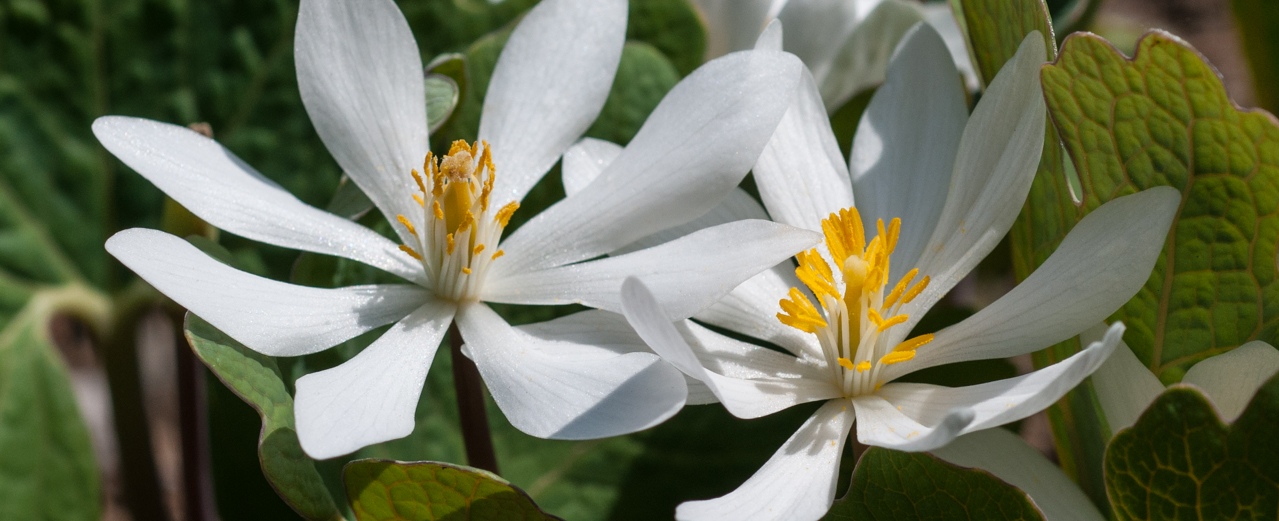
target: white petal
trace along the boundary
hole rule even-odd
[[[1151,371],[1143,365],[1125,343],[1121,340],[1114,353],[1091,376],[1091,381],[1112,435],[1135,424],[1142,413],[1166,388]],[[1108,328],[1102,323],[1080,334],[1080,341],[1085,345],[1101,340]]]
[[[573,197],[561,201],[524,224],[502,244],[507,258],[493,266],[494,275],[514,273],[577,262],[607,253],[647,235],[695,219],[710,210],[744,178],[790,102],[799,77],[800,63],[791,55],[765,51],[745,51],[720,58],[700,67],[672,89],[619,157],[595,181]]]
[[[785,261],[770,269],[762,272],[742,283],[727,295],[693,317],[699,320],[742,334],[770,342],[786,349],[796,355],[807,354],[820,359],[824,356],[815,336],[783,324],[778,320],[777,315],[782,312],[779,302],[786,296],[790,288],[806,289],[794,275],[795,267],[793,262]]]
[[[998,478],[1020,489],[1027,494],[1044,514],[1045,518],[1054,521],[1101,521],[1105,519],[1081,489],[1057,466],[1015,434],[1003,429],[994,428],[975,432],[961,436],[945,446],[932,451],[933,455],[955,465],[986,470]]]
[[[321,351],[372,329],[401,319],[428,299],[428,293],[416,285],[368,285],[329,289],[314,288],[284,283],[243,272],[215,260],[184,240],[157,230],[131,229],[117,233],[105,243],[108,252],[162,293],[251,349],[270,356],[297,356]]]
[[[1194,385],[1202,389],[1213,402],[1223,420],[1227,422],[1234,422],[1245,409],[1259,389],[1279,371],[1279,351],[1263,341],[1252,341],[1223,354],[1217,355],[1197,363],[1188,370],[1181,383]]]
[[[653,351],[685,374],[705,383],[729,412],[740,418],[755,418],[776,412],[797,404],[837,397],[840,392],[826,379],[804,378],[801,374],[788,378],[779,378],[768,375],[752,379],[732,378],[707,370],[681,334],[669,320],[652,294],[637,278],[627,278],[622,288],[622,307],[627,320]],[[801,369],[792,356],[790,365],[797,371]]]
[[[417,45],[403,15],[392,0],[303,0],[299,9],[295,41],[295,60],[301,97],[316,131],[341,167],[391,221],[398,215],[420,210],[410,196],[411,169],[420,169],[429,148],[423,70]],[[407,240],[411,235],[400,229],[401,237]]]
[[[493,196],[499,204],[520,200],[596,119],[606,100],[620,61],[626,33],[627,7],[623,0],[546,0],[530,10],[512,33],[498,60],[485,95],[478,136],[492,146],[492,158],[497,170]]]
[[[363,226],[307,205],[263,176],[215,141],[183,127],[137,118],[109,116],[97,119],[93,125],[94,133],[105,148],[194,214],[213,225],[240,236],[282,247],[344,257],[362,262],[416,282],[425,279],[421,264],[401,252],[396,244]]]
[[[617,312],[621,310],[619,295],[623,279],[633,275],[643,278],[673,319],[685,318],[705,308],[754,275],[817,243],[821,237],[816,233],[766,221],[748,220],[729,223],[699,231],[655,247],[620,256],[499,278],[492,276],[485,284],[481,299],[495,302],[550,305],[576,303]]]
[[[1004,65],[979,102],[963,132],[944,208],[918,265],[921,273],[933,279],[927,290],[903,311],[926,310],[946,293],[983,258],[1009,230],[1024,204],[1041,155],[1046,114],[1045,103],[1041,92],[1039,70],[1047,55],[1042,38],[1036,31],[1025,38],[1013,58]],[[912,314],[912,320],[901,329],[908,330],[923,316],[921,312]]]
[[[753,170],[754,178],[765,206],[775,221],[815,231],[821,231],[821,220],[833,212],[853,206],[853,194],[848,172],[812,75],[805,69],[795,98],[762,153]]]
[[[958,25],[955,15],[949,2],[927,2],[918,6],[926,21],[942,36],[958,70],[963,76],[965,84],[969,91],[973,91],[980,87],[979,78],[974,67],[962,29]]]
[[[693,0],[707,26],[705,60],[710,60],[735,51],[750,49],[768,20],[774,17],[782,2],[772,0]]]
[[[733,492],[715,499],[685,502],[677,507],[676,518],[681,521],[740,520],[764,521],[779,520],[815,521],[826,514],[834,500],[840,460],[853,419],[846,400],[832,400],[819,409],[799,429],[755,474]]]
[[[406,436],[412,432],[415,422],[415,412],[430,365],[455,312],[453,303],[432,300],[402,320],[349,361],[330,369],[305,375],[296,381],[295,414],[299,442],[306,453],[314,459],[325,459],[347,454],[366,446]]]
[[[773,18],[765,27],[755,42],[754,49],[760,50],[783,51],[783,33],[781,21]]]
[[[814,70],[825,107],[832,113],[847,103],[854,95],[883,81],[888,63],[898,43],[911,27],[924,19],[917,4],[888,0],[881,3],[836,47],[837,51],[830,60],[830,65],[821,74]]]
[[[687,393],[683,375],[655,355],[647,353],[618,354],[598,347],[555,341],[547,341],[513,328],[484,304],[478,303],[460,309],[457,321],[470,353],[496,402],[514,426],[533,436],[557,439],[592,439],[619,435],[646,429],[660,423],[680,410],[684,404]]]
[[[974,412],[965,408],[958,408],[944,415],[935,425],[924,425],[902,413],[899,409],[877,394],[855,396],[852,401],[857,417],[857,440],[863,444],[911,452],[932,450],[949,442],[959,435],[964,428],[973,421]],[[884,385],[884,390],[893,385],[909,385],[908,384],[890,384]]]
[[[760,204],[746,192],[740,188],[734,188],[717,206],[705,214],[689,222],[654,233],[611,252],[610,255],[616,256],[663,244],[697,231],[732,222],[751,219],[760,220],[768,220],[768,215]]]
[[[892,272],[888,280],[891,285],[916,265],[928,240],[932,235],[945,202],[955,157],[968,117],[966,100],[953,63],[940,36],[927,25],[921,24],[906,35],[890,63],[885,84],[877,90],[860,121],[854,138],[849,168],[858,205],[868,237],[874,237],[878,218],[889,224],[893,218],[902,218],[899,240],[892,257]]]
[[[621,146],[608,141],[592,138],[584,138],[564,152],[562,167],[562,181],[566,195],[570,197],[579,192],[594,180],[610,164],[615,160],[622,150]]]
[[[684,320],[674,324],[704,367],[719,374],[732,378],[745,379],[768,378],[805,378],[815,380],[828,380],[830,373],[826,366],[809,360],[801,360],[790,354],[734,339],[713,331],[690,320]],[[828,384],[821,382],[823,388]]]
[[[1058,363],[1022,376],[971,386],[955,388],[926,384],[902,383],[893,382],[886,384],[876,393],[904,415],[921,424],[930,426],[940,424],[951,411],[962,410],[973,413],[973,421],[956,434],[961,434],[994,427],[1025,418],[1051,405],[1100,366],[1118,345],[1124,330],[1123,324],[1118,322],[1110,327],[1102,341],[1093,343],[1080,352]],[[921,450],[930,450],[950,440],[939,440],[938,444]]]
[[[1129,300],[1146,282],[1162,248],[1174,215],[1180,202],[1180,192],[1170,187],[1159,187],[1119,198],[1100,206],[1077,224],[1049,258],[1024,281],[998,300],[962,322],[937,333],[933,342],[919,349],[915,360],[891,366],[883,373],[886,381],[921,368],[967,360],[1010,357],[1038,350],[1069,338],[1103,320]]]
[[[838,42],[843,42],[859,24],[883,0],[788,0],[777,16],[787,29],[784,33],[784,49],[800,58],[820,81],[832,67],[833,58],[839,50]]]

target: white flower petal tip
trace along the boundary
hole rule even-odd
[[[1227,352],[1204,360],[1191,367],[1184,376],[1181,383],[1193,385],[1203,390],[1214,404],[1224,422],[1234,422],[1242,413],[1260,388],[1279,371],[1279,350],[1262,341],[1253,341]]]
[[[968,433],[931,452],[936,456],[955,465],[985,470],[1002,480],[1023,490],[1044,513],[1045,518],[1054,521],[1101,521],[1105,519],[1085,494],[1061,469],[1016,435],[1006,430],[995,428]]]
[[[1115,199],[1097,208],[1075,226],[1049,258],[1013,290],[968,319],[937,333],[935,341],[911,363],[891,367],[885,376],[891,379],[911,371],[942,364],[971,360],[1010,357],[1037,350],[1072,337],[1103,320],[1122,306],[1146,284],[1162,250],[1180,201],[1180,192],[1170,187],[1159,187]]]
[[[970,408],[958,407],[942,412],[931,426],[922,424],[904,414],[889,402],[875,395],[863,395],[852,399],[857,418],[857,438],[862,444],[910,452],[928,451],[943,446],[962,434],[976,420],[976,412]]]
[[[423,280],[422,266],[400,251],[396,245],[368,228],[305,204],[245,163],[217,142],[184,127],[133,117],[107,116],[96,119],[92,126],[94,134],[107,150],[200,218],[221,229],[251,239],[283,247],[349,258],[384,270],[415,282]]]
[[[491,145],[494,162],[502,172],[495,184],[495,200],[500,204],[521,199],[596,119],[606,100],[620,61],[626,33],[627,3],[622,0],[551,0],[541,2],[527,13],[512,33],[499,57],[484,98],[478,137]]]
[[[297,380],[294,411],[299,441],[304,451],[314,459],[326,459],[350,453],[365,446],[407,436],[414,429],[415,411],[431,362],[455,311],[453,304],[434,302],[419,308],[350,360],[334,368],[305,375]]]
[[[895,419],[898,423],[926,426],[942,424],[957,411],[966,411],[973,416],[951,437],[934,436],[926,443],[914,443],[909,450],[930,450],[943,445],[956,436],[1001,425],[1027,417],[1051,405],[1100,367],[1120,343],[1125,327],[1118,321],[1110,327],[1101,341],[1094,342],[1081,351],[1061,362],[1022,376],[971,386],[955,388],[924,384],[902,383],[887,383],[876,395],[883,403],[877,411],[901,417]],[[859,437],[866,425],[861,422],[861,410],[859,407]],[[897,432],[904,429],[889,424],[892,431]]]
[[[839,463],[855,415],[849,414],[847,401],[832,400],[814,413],[782,447],[750,478],[733,492],[715,499],[685,502],[677,507],[675,519],[682,521],[736,521],[741,520],[764,521],[815,521],[827,513],[835,497]]]
[[[766,26],[755,43],[754,49],[758,50],[779,51],[783,51],[783,28],[780,20],[774,19]]]
[[[655,426],[679,411],[686,402],[687,392],[684,375],[651,353],[620,354],[610,349],[559,341],[547,341],[512,327],[484,304],[471,304],[458,313],[457,322],[489,391],[512,425],[533,436],[556,439],[592,439],[626,434]]]
[[[399,320],[428,300],[428,294],[419,287],[411,285],[369,285],[330,289],[313,288],[284,283],[243,272],[217,261],[183,239],[163,232],[147,229],[131,229],[117,233],[105,243],[108,252],[162,293],[251,349],[270,356],[295,356],[318,352],[377,327]]]
[[[648,346],[666,361],[690,377],[702,382],[721,404],[736,417],[747,419],[760,417],[797,404],[835,397],[839,393],[834,387],[803,379],[760,379],[752,380],[727,377],[706,369],[687,341],[669,320],[653,295],[638,278],[629,277],[622,286],[622,308],[626,319]]]
[[[410,170],[420,168],[429,146],[423,68],[418,48],[406,19],[392,0],[344,1],[304,0],[299,7],[294,50],[299,90],[304,106],[319,136],[341,167],[390,220],[400,214],[408,215],[414,204],[407,194]]]

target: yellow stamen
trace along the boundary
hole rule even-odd
[[[886,365],[890,365],[911,360],[915,355],[915,351],[894,351],[884,356],[880,361]]]
[[[483,244],[478,244],[478,245],[474,247],[472,255],[477,255],[485,249],[485,245]]]
[[[406,245],[400,245],[399,248],[406,253],[417,260],[421,261],[423,258],[420,254],[410,247]]]
[[[469,229],[471,225],[475,222],[473,213],[469,210],[465,212],[465,213],[461,222],[458,227],[458,232],[464,232]]]
[[[907,315],[897,315],[885,320],[878,325],[878,331],[882,332],[893,326],[906,322],[910,317]]]
[[[411,234],[416,236],[417,234],[415,228],[411,222],[403,215],[397,215],[397,219],[409,232]]]
[[[421,192],[424,193],[426,192],[425,184],[421,176],[418,171],[415,169],[410,171],[413,178],[417,184]],[[428,162],[430,157],[428,152]],[[418,197],[415,193],[413,197]]]
[[[898,241],[901,224],[900,218],[893,218],[889,226],[888,233],[888,245],[887,249],[888,253],[894,252]]]
[[[837,359],[837,363],[841,366],[848,370],[854,370],[856,366],[847,358],[841,358],[843,357]]]
[[[421,196],[417,194],[412,194],[413,199],[422,207],[425,208],[425,203]]]
[[[856,369],[859,373],[867,371],[871,369],[872,365],[869,361],[863,361],[856,365]]]
[[[444,214],[442,210],[438,200],[434,200],[433,203],[433,209],[432,207],[434,217],[438,220],[444,220]]]
[[[503,227],[507,226],[513,214],[520,206],[518,202],[510,202],[498,211],[495,217],[496,222]]]
[[[795,272],[798,278],[808,286],[813,293],[819,296],[824,295],[829,295],[835,298],[839,298],[839,293],[834,284],[833,275],[829,266],[815,249],[806,252],[800,252],[797,256],[799,266]],[[819,297],[819,302],[823,302]]]
[[[933,341],[934,335],[930,333],[918,336],[907,340],[897,345],[893,350],[895,352],[913,351],[920,347]]]
[[[886,309],[891,308],[906,289],[914,278],[918,273],[918,269],[916,268],[907,273],[898,283],[885,299],[883,307]]]
[[[446,235],[447,247],[447,254],[452,254],[455,249],[455,244],[454,235],[451,233]]]
[[[472,271],[470,268],[466,267],[465,267],[461,269],[463,273],[468,275],[472,273]]]
[[[778,303],[784,312],[776,315],[782,323],[810,333],[815,333],[817,327],[826,327],[827,324],[807,297],[796,288],[790,288],[789,299],[783,299]]]
[[[491,260],[495,260],[500,257],[504,256],[504,250],[499,250],[492,255]]]
[[[881,315],[873,309],[867,309],[868,317],[872,323],[873,323],[878,327],[882,327],[885,322]]]
[[[920,281],[907,292],[902,298],[902,305],[910,302],[921,293],[928,285],[931,279],[927,276],[924,276]]]

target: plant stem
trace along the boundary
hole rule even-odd
[[[185,521],[210,521],[216,518],[211,477],[211,466],[208,440],[206,396],[204,367],[194,356],[183,332],[185,311],[172,302],[165,308],[175,328],[175,343],[178,381],[180,431],[182,459]]]
[[[462,338],[457,326],[452,324],[449,331],[450,347],[453,375],[458,407],[460,424],[467,455],[468,465],[498,474],[498,468],[486,413],[484,397],[481,388],[481,379],[475,364],[461,353]]]
[[[124,291],[116,300],[115,322],[101,342],[112,401],[122,476],[124,481],[125,500],[133,519],[140,521],[167,521],[169,517],[163,503],[163,494],[154,460],[145,408],[136,348],[137,327],[141,317],[156,301],[158,295],[147,286],[135,284]]]

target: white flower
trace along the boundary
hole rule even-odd
[[[596,118],[609,92],[623,48],[627,8],[624,0],[546,0],[526,14],[501,53],[485,97],[477,144],[456,143],[441,160],[429,153],[421,60],[406,19],[391,0],[302,0],[294,46],[301,96],[316,130],[339,164],[392,222],[402,246],[352,222],[305,205],[213,141],[177,126],[124,117],[99,118],[92,129],[106,148],[199,217],[231,233],[284,247],[350,258],[397,275],[414,284],[369,285],[332,289],[300,287],[245,274],[215,261],[181,239],[154,230],[128,229],[107,241],[108,251],[162,292],[250,348],[275,357],[315,353],[387,323],[395,325],[348,363],[298,379],[295,406],[300,445],[314,458],[334,457],[374,443],[409,435],[414,426],[414,411],[431,361],[445,331],[454,318],[494,399],[515,426],[535,436],[574,439],[615,435],[650,427],[673,414],[685,403],[684,377],[650,353],[617,354],[594,346],[546,342],[508,325],[482,301],[522,304],[581,304],[620,312],[619,291],[625,275],[646,275],[673,316],[693,314],[758,272],[821,240],[814,233],[759,220],[708,229],[662,246],[602,260],[590,260],[648,235],[696,218],[716,205],[746,174],[793,97],[802,63],[776,51],[736,53],[702,66],[674,88],[595,183],[545,211],[499,242],[505,225],[522,198]],[[734,248],[745,243],[753,256],[740,256]]]
[[[927,21],[941,34],[970,90],[978,88],[978,79],[968,52],[964,36],[952,13],[949,1],[939,1],[922,3],[893,0],[693,0],[707,26],[706,58],[711,59],[733,51],[751,48],[763,29],[774,20],[779,20],[791,29],[786,32],[783,47],[803,60],[814,76],[827,111],[835,111],[859,92],[882,82],[889,57],[904,32],[917,21]]]
[[[1215,406],[1222,420],[1229,423],[1234,422],[1242,413],[1260,388],[1279,371],[1279,351],[1264,341],[1252,341],[1225,353],[1209,357],[1191,366],[1179,383],[1197,386]],[[1122,341],[1115,353],[1094,373],[1092,382],[1112,435],[1135,424],[1138,418],[1166,389],[1158,377],[1147,368]],[[1098,326],[1080,334],[1081,341],[1091,341],[1098,333]]]
[[[1125,327],[1115,323],[1100,340],[1063,362],[1017,378],[960,388],[893,381],[923,368],[970,360],[1008,357],[1034,351],[1068,338],[1109,316],[1144,285],[1156,261],[1181,197],[1175,189],[1162,187],[1119,198],[1092,211],[1031,276],[999,300],[969,318],[938,333],[907,337],[920,318],[988,253],[1009,230],[1027,196],[1042,149],[1045,109],[1039,85],[1039,69],[1046,51],[1037,32],[1027,37],[968,118],[953,64],[939,35],[924,23],[907,35],[890,63],[887,82],[875,95],[857,131],[849,174],[845,171],[812,80],[808,80],[753,171],[766,207],[775,220],[825,233],[825,244],[798,256],[799,268],[785,267],[756,276],[696,318],[786,348],[791,355],[753,346],[692,327],[686,320],[673,325],[638,276],[623,285],[623,310],[628,321],[651,348],[688,375],[701,381],[734,416],[760,417],[803,402],[826,402],[744,485],[722,498],[684,503],[677,509],[677,519],[818,519],[834,499],[838,463],[846,437],[855,423],[860,443],[910,451],[937,449],[960,435],[1019,420],[1053,403],[1099,366],[1119,342]]]

